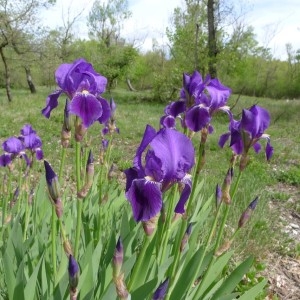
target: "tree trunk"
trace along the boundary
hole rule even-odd
[[[207,11],[208,31],[208,50],[209,62],[208,64],[209,72],[212,78],[216,78],[217,76],[216,60],[217,56],[217,47],[216,38],[215,17],[215,1],[217,0],[208,0],[207,3]]]
[[[13,101],[12,100],[11,90],[10,83],[10,76],[9,69],[7,63],[6,58],[3,51],[3,47],[0,47],[0,54],[4,65],[5,73],[5,85],[7,97],[9,102]]]
[[[136,91],[133,87],[131,83],[129,78],[126,78],[126,82],[128,87],[130,91]]]
[[[31,72],[30,68],[26,66],[24,66],[25,69],[27,82],[30,90],[32,94],[36,93],[36,89],[34,84],[33,83],[32,79]]]

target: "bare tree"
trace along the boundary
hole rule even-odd
[[[0,53],[1,59],[3,63],[5,72],[5,84],[8,101],[12,101],[12,98],[10,86],[10,73],[9,64],[4,50],[8,47],[12,47],[20,55],[19,45],[22,44],[23,39],[33,28],[37,21],[36,16],[39,9],[48,5],[55,3],[55,1],[37,0],[0,0]]]

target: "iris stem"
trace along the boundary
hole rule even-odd
[[[55,286],[57,270],[57,263],[56,256],[57,258],[56,247],[56,216],[55,207],[56,206],[52,205],[52,210],[51,227],[51,233],[52,251],[52,258],[53,272],[53,276],[54,288]]]
[[[12,173],[13,172],[9,171],[8,179],[8,183],[7,185],[8,189],[7,194],[4,198],[4,200],[2,212],[2,232],[3,230],[6,219],[6,216],[8,204],[8,200],[11,196],[11,187],[12,177]],[[4,188],[4,185],[3,186]]]
[[[128,283],[127,287],[129,292],[133,289],[135,288],[138,283],[138,276],[143,262],[146,251],[151,241],[154,234],[150,236],[144,235],[144,239],[142,247],[138,256]]]
[[[181,253],[180,249],[180,245],[186,230],[187,226],[187,220],[183,218],[180,220],[182,220],[180,228],[178,232],[174,247],[174,259],[170,269],[169,278],[170,278],[169,287],[169,291],[166,296],[165,300],[168,300],[170,296],[171,293],[170,292],[172,288],[172,286],[174,282],[175,275],[178,268],[178,265]]]
[[[205,144],[200,142],[199,144],[198,155],[198,160],[196,166],[195,170],[194,168],[193,181],[192,188],[190,196],[188,202],[186,212],[187,216],[190,216],[190,213],[192,208],[193,200],[194,200],[196,187],[198,183],[199,179],[200,169],[203,159],[203,153],[205,146]]]
[[[75,245],[74,256],[77,260],[78,258],[78,254],[80,237],[81,233],[82,214],[83,200],[78,197],[77,198],[77,217],[76,228]],[[76,178],[77,188],[77,192],[81,191],[80,190],[81,182],[80,184],[81,174],[81,161],[80,157],[81,155],[80,150],[81,152],[81,146],[80,142],[76,141],[76,154],[75,152],[76,158]]]
[[[162,241],[161,254],[159,262],[160,266],[162,264],[164,259],[168,242],[170,234],[173,228],[173,226],[171,226],[172,218],[173,213],[174,215],[174,206],[176,195],[177,195],[176,190],[176,186],[174,185],[172,189],[172,196],[169,202],[166,220],[164,224],[163,223]]]
[[[62,175],[65,163],[66,153],[66,149],[67,148],[63,147],[61,153],[61,160],[59,172],[59,176],[58,177],[61,184]]]
[[[200,293],[203,282],[204,282],[207,275],[214,264],[218,256],[215,255],[217,250],[219,249],[220,243],[223,236],[223,234],[225,226],[227,220],[231,205],[226,204],[225,209],[221,224],[218,233],[215,245],[214,246],[213,252],[214,254],[201,281],[199,285],[198,286],[197,291],[195,295],[195,299],[200,299],[199,297],[202,295],[197,295]],[[239,171],[239,173],[232,192],[231,195],[231,201],[233,201],[241,178],[242,172],[243,171]],[[217,215],[219,214],[220,208],[223,205],[219,205]],[[205,250],[203,254],[204,256],[206,251]],[[205,247],[209,246],[207,245],[207,243]],[[211,232],[212,234],[212,229]]]

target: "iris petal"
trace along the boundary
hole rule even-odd
[[[60,95],[61,95],[63,91],[62,90],[58,90],[54,92],[50,94],[49,94],[46,100],[46,104],[45,108],[42,109],[42,114],[47,118],[49,118],[52,110],[58,106],[58,99]]]
[[[111,111],[109,103],[104,99],[99,97],[97,98],[101,104],[102,108],[102,113],[98,120],[101,124],[106,123],[109,119],[111,115]]]
[[[194,148],[191,141],[182,133],[172,129],[162,129],[157,135],[151,142],[150,144],[156,156],[162,163],[161,169],[163,174],[164,182],[166,184],[175,180],[176,181],[181,180],[194,164]]]
[[[203,128],[209,123],[211,119],[208,109],[199,105],[196,105],[192,107],[186,112],[186,117],[185,121],[188,128],[193,131],[196,132],[200,131]]]
[[[269,161],[273,154],[273,148],[269,142],[268,142],[266,146],[266,151],[265,149],[266,155],[266,159]]]
[[[70,113],[74,114],[78,116],[82,119],[83,125],[87,128],[94,122],[101,117],[103,111],[102,108],[101,104],[97,99],[96,97],[91,94],[77,94],[73,99],[70,104]]]
[[[162,196],[159,183],[147,180],[144,178],[142,179],[137,179],[133,181],[131,186],[126,195],[130,202],[132,207],[134,219],[138,222],[141,221],[146,221],[157,215],[160,211],[162,206]]]
[[[183,214],[185,211],[185,204],[190,196],[192,184],[191,176],[190,175],[186,175],[182,180],[181,182],[184,184],[184,187],[181,193],[180,199],[179,200],[175,208],[175,213],[178,213]]]
[[[25,149],[24,145],[23,144],[18,138],[14,137],[9,137],[2,145],[2,147],[4,151],[9,153],[18,154],[23,150]]]

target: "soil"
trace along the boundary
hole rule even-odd
[[[282,246],[280,251],[269,253],[266,270],[265,270],[263,275],[268,278],[269,288],[269,294],[267,300],[275,299],[290,300],[300,300],[300,215],[299,210],[300,194],[299,187],[291,186],[282,184],[278,184],[276,189],[289,195],[289,199],[285,202],[273,200],[270,205],[270,209],[279,212],[280,215],[277,229],[287,236],[288,241],[287,245]],[[279,245],[281,241],[278,240]]]

